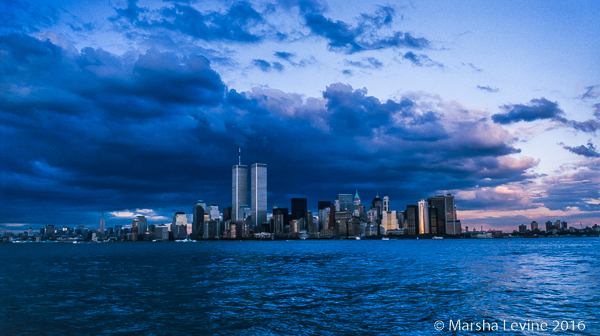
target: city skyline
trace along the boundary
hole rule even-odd
[[[228,192],[233,176],[227,170],[239,160],[239,147],[244,154],[244,163],[267,163],[266,205],[253,206],[270,212],[274,204],[291,206],[291,199],[306,198],[311,213],[318,214],[318,201],[334,202],[337,195],[360,193],[365,201],[378,194],[390,196],[390,208],[400,210],[436,195],[454,194],[463,226],[505,229],[533,221],[560,220],[592,226],[600,217],[600,154],[596,132],[600,129],[600,83],[598,2],[582,0],[567,4],[557,1],[496,4],[465,1],[451,5],[430,1],[389,3],[349,1],[261,1],[241,2],[101,1],[82,5],[72,0],[2,2],[0,8],[5,15],[0,21],[0,156],[1,195],[0,230],[21,231],[50,224],[97,225],[102,216],[108,223],[130,224],[136,214],[144,215],[150,223],[169,223],[176,212],[190,213],[199,198],[222,209],[237,202]],[[246,205],[252,207],[252,174],[246,176]]]

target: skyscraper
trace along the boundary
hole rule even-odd
[[[303,222],[303,227],[298,228],[301,230],[306,230],[305,226],[307,222],[307,199],[305,198],[292,198],[291,201],[291,219],[294,220],[298,220],[300,224],[300,219],[304,219]]]
[[[336,211],[347,211],[351,213],[353,212],[353,195],[349,194],[338,194],[336,201]]]
[[[102,217],[101,217],[99,230],[101,234],[104,234],[105,230],[105,220],[103,216],[103,211],[102,213]]]
[[[416,235],[419,231],[418,224],[419,226],[418,219],[418,206],[414,205],[408,205],[406,211],[407,232],[408,235]]]
[[[389,204],[389,197],[386,193],[386,195],[384,195],[383,202],[383,211],[390,211]]]
[[[448,194],[445,196],[442,195],[429,198],[426,199],[429,205],[437,209],[437,217],[438,221],[437,234],[461,234],[462,230],[460,226],[460,222],[456,218],[456,211],[455,207],[454,196],[450,194]]]
[[[202,237],[204,233],[204,220],[205,208],[205,204],[202,200],[198,200],[194,205],[193,210],[192,236],[192,237],[197,238]]]
[[[147,231],[147,220],[145,216],[141,215],[137,215],[136,217],[139,223],[138,234],[145,234]]]
[[[430,230],[429,219],[429,208],[428,204],[426,200],[422,199],[422,200],[418,202],[419,220],[419,234],[428,234],[430,233],[429,228]]]
[[[241,215],[240,206],[248,204],[247,193],[247,166],[241,164],[241,148],[240,151],[240,155],[238,165],[232,166],[232,221],[240,221],[244,219],[242,213]]]
[[[251,215],[253,227],[257,227],[267,221],[267,164],[256,163],[251,166]]]

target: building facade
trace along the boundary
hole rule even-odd
[[[257,227],[267,221],[267,164],[256,163],[251,166],[251,215],[253,227]]]

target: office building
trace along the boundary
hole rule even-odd
[[[232,220],[232,207],[225,207],[227,208],[223,208],[223,216],[222,220],[225,221]]]
[[[381,224],[384,235],[387,231],[392,230],[396,230],[399,228],[397,218],[397,213],[394,209],[394,211],[383,211],[382,216],[382,222]]]
[[[531,231],[539,230],[538,229],[538,223],[536,221],[532,221],[531,226]]]
[[[251,210],[252,226],[257,227],[268,221],[267,220],[267,164],[256,163],[251,166]]]
[[[383,211],[390,211],[390,206],[389,204],[390,200],[388,195],[386,194],[383,199]]]
[[[415,235],[419,232],[418,223],[418,206],[416,205],[408,205],[406,211],[406,224],[407,234],[411,235]]]
[[[462,229],[460,226],[460,222],[457,222],[456,213],[456,209],[453,195],[448,194],[445,196],[442,195],[429,198],[427,198],[427,201],[430,206],[437,209],[438,224],[437,228],[438,234],[447,234],[454,235],[462,233]],[[439,225],[442,220],[444,224],[443,228]]]
[[[422,200],[418,202],[419,218],[419,234],[429,234],[430,232],[429,215],[429,208],[428,204],[426,200],[422,199]]]
[[[351,213],[353,212],[353,195],[349,194],[338,194],[337,198],[336,199],[336,211],[338,212],[347,211]]]
[[[147,231],[147,220],[145,216],[141,215],[137,215],[136,218],[138,221],[138,234],[145,234]]]
[[[220,214],[218,206],[215,204],[208,204],[206,212],[208,213],[210,221],[211,220],[220,220]]]
[[[178,212],[173,216],[173,221],[171,227],[171,231],[173,235],[173,239],[185,239],[187,236],[187,218],[184,212]]]
[[[320,231],[325,227],[325,223],[328,215],[331,209],[331,202],[327,201],[319,201],[318,204],[318,230]]]
[[[383,201],[380,199],[378,193],[375,198],[372,200],[371,205],[369,212],[368,219],[371,223],[381,224],[382,215],[383,207]]]
[[[241,164],[241,149],[240,152],[239,164],[232,167],[232,221],[240,221],[244,219],[240,211],[240,207],[243,205],[248,205],[247,190],[247,183],[248,185],[247,177],[248,175],[247,166]]]
[[[103,212],[102,211],[102,216],[100,221],[99,232],[102,234],[104,234],[105,230],[105,220],[103,216]]]
[[[524,224],[520,224],[519,227],[519,233],[526,233],[527,229],[527,226]]]
[[[307,222],[307,198],[291,198],[291,220],[298,220],[299,224],[303,224],[303,226],[298,228],[300,230],[304,230],[308,229],[305,226]],[[303,223],[300,223],[300,219],[304,219]]]
[[[193,212],[192,231],[191,236],[194,238],[198,238],[202,237],[204,232],[205,210],[205,204],[202,200],[198,200],[193,207]]]

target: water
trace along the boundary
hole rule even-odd
[[[523,335],[520,331],[503,330],[503,321],[524,323],[528,320],[548,323],[548,331],[531,330],[524,334],[571,334],[575,332],[552,331],[557,322],[573,321],[577,334],[600,335],[600,238],[574,238],[567,239],[413,240],[369,241],[301,241],[162,243],[51,244],[0,244],[0,334],[103,334],[131,333],[153,335],[191,334],[291,335],[300,334],[331,335],[448,334],[449,321],[498,323],[503,335]],[[444,333],[434,330],[434,321],[444,321]]]

